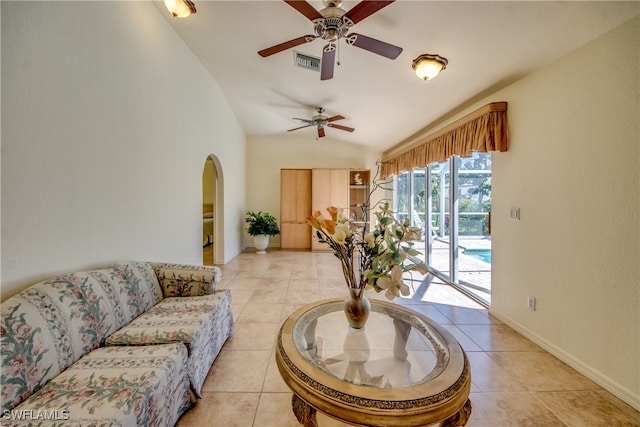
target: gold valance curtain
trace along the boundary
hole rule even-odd
[[[417,167],[424,167],[433,162],[443,162],[453,155],[464,157],[469,157],[472,152],[507,151],[508,147],[507,120],[507,102],[495,102],[487,105],[460,119],[440,130],[416,142],[398,153],[383,160],[381,167],[381,175],[383,179]]]

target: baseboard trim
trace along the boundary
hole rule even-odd
[[[581,361],[565,351],[507,316],[490,309],[490,314],[494,317],[513,329],[545,350],[608,391],[635,409],[640,411],[640,396],[635,394],[630,390],[599,371]]]

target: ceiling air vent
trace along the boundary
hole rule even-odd
[[[310,56],[294,50],[294,61],[296,66],[302,68],[308,69],[314,71],[319,72],[320,70],[321,59],[316,57]]]

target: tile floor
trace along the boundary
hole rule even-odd
[[[233,294],[232,310],[236,321],[234,332],[215,362],[203,387],[203,398],[179,420],[177,427],[299,427],[290,407],[291,393],[281,379],[274,360],[274,342],[281,323],[298,307],[320,299],[345,296],[344,282],[336,259],[332,254],[270,250],[267,255],[259,256],[249,250],[222,267],[223,277],[219,287],[231,289]],[[537,426],[640,426],[640,413],[505,325],[490,316],[486,310],[450,287],[438,282],[414,281],[415,296],[396,301],[428,316],[442,325],[456,337],[469,356],[472,372],[471,398],[473,409],[468,426],[506,427]],[[347,425],[318,414],[319,427],[334,427]],[[368,296],[375,299],[381,296],[371,291]]]

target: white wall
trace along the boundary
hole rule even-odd
[[[510,151],[494,157],[493,189],[495,200],[493,220],[495,258],[493,266],[492,312],[528,334],[556,355],[640,409],[640,120],[640,16],[541,71],[496,94],[495,99],[509,101]],[[509,221],[509,207],[521,207],[521,221]],[[537,310],[533,312],[525,309],[528,295],[537,298]]]
[[[267,211],[273,215],[280,221],[280,170],[284,168],[358,168],[376,170],[376,161],[381,158],[381,153],[370,150],[358,145],[348,144],[333,140],[328,136],[317,141],[312,134],[303,132],[282,137],[252,137],[248,138],[247,177],[247,210],[258,211]],[[274,236],[270,241],[270,246],[279,246],[279,236]],[[245,232],[245,238],[248,246],[253,246]]]
[[[450,119],[456,119],[490,102],[508,101],[509,152],[493,154],[492,189],[492,300],[491,313],[636,408],[640,410],[640,116],[640,17],[636,17],[555,63],[480,101]],[[521,209],[521,221],[509,220],[511,207]],[[537,298],[536,312],[527,309],[527,296]]]
[[[202,250],[202,172],[207,155],[215,154],[222,163],[225,181],[225,259],[237,256],[241,247],[241,216],[245,202],[245,136],[217,84],[150,2],[2,2],[2,296],[3,300],[33,282],[58,273],[80,270],[123,260],[153,260],[201,264]]]

